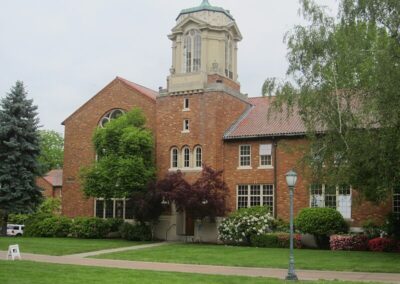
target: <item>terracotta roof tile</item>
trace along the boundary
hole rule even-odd
[[[288,117],[287,112],[284,107],[282,112],[272,112],[268,114],[271,105],[275,98],[273,97],[259,97],[255,98],[249,98],[248,101],[252,106],[236,122],[224,135],[224,139],[250,138],[257,137],[284,136],[304,135],[306,133],[306,129],[299,114],[295,108],[292,112],[296,112]]]
[[[62,169],[55,169],[57,170],[52,170],[46,174],[43,178],[48,182],[54,187],[62,187],[62,183],[63,171]]]

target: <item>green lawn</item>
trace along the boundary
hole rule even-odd
[[[108,254],[97,256],[99,258],[148,261],[153,262],[164,262],[217,265],[255,267],[287,268],[289,251],[288,249],[257,248],[247,247],[234,247],[218,245],[176,244],[135,251],[120,252],[117,254]],[[347,271],[384,272],[400,273],[400,253],[384,253],[362,252],[310,250],[303,250],[295,250],[295,260],[296,268],[305,269]]]
[[[69,265],[49,264],[24,261],[8,261],[0,260],[0,283],[5,284],[17,284],[21,283],[40,284],[48,284],[61,283],[65,284],[78,283],[93,283],[112,284],[116,283],[165,284],[186,284],[190,282],[190,284],[206,284],[210,283],[227,284],[255,284],[262,283],[277,284],[288,283],[281,280],[266,278],[256,278],[232,276],[223,276],[205,275],[184,273],[145,271],[92,267]],[[358,282],[322,281],[300,281],[297,283],[306,283],[315,284],[319,283],[334,284],[349,284]]]
[[[0,250],[7,251],[9,245],[18,244],[22,253],[32,253],[50,255],[65,255],[107,249],[137,245],[142,243],[126,241],[124,240],[89,240],[85,239],[63,238],[34,238],[22,237],[18,238],[12,237],[0,237]]]

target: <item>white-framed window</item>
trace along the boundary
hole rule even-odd
[[[125,113],[124,110],[120,109],[114,109],[105,114],[102,118],[99,123],[99,127],[105,127],[106,124],[112,120],[117,118]]]
[[[251,167],[251,146],[249,145],[240,145],[239,148],[239,167]]]
[[[273,184],[255,184],[251,185],[237,185],[237,209],[250,207],[255,206],[267,206],[270,210],[273,214],[274,206],[274,188]]]
[[[191,131],[189,129],[189,121],[188,119],[184,119],[183,122],[183,132],[187,132]]]
[[[182,156],[183,162],[182,160],[183,168],[190,168],[191,164],[191,161],[190,156],[191,156],[190,152],[190,148],[188,147],[184,147],[182,150]]]
[[[310,207],[324,207],[331,208],[335,209],[340,212],[345,219],[351,219],[351,208],[352,204],[351,191],[351,187],[347,185],[334,186],[330,186],[323,184],[312,184],[310,187]]]
[[[227,78],[233,79],[233,42],[232,37],[228,34],[225,39],[225,74]]]
[[[398,190],[393,193],[393,213],[400,214],[400,190]]]
[[[183,110],[187,111],[187,109],[188,111],[190,106],[189,99],[189,98],[184,98],[183,106]]]
[[[105,200],[102,198],[96,198],[94,201],[95,204],[94,209],[94,216],[100,218],[106,219],[111,218],[123,219],[132,220],[133,218],[133,211],[131,205],[127,199],[115,198]]]
[[[170,156],[171,158],[170,157],[171,162],[171,166],[170,164],[171,169],[177,169],[179,165],[178,164],[179,158],[179,154],[178,154],[179,152],[177,148],[175,147],[174,146],[171,150]]]
[[[261,144],[260,147],[259,151],[260,161],[260,167],[272,167],[272,144]]]
[[[187,73],[196,72],[200,71],[201,65],[201,44],[202,46],[201,37],[201,32],[197,30],[190,30],[185,34],[184,39],[184,72]]]
[[[197,168],[201,168],[202,166],[202,147],[200,146],[196,146],[194,149],[194,167]]]

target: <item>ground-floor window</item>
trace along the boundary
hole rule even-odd
[[[393,198],[393,212],[399,214],[400,214],[400,191],[396,191],[395,193],[394,191]]]
[[[255,206],[267,206],[270,210],[273,214],[274,206],[274,186],[271,184],[255,184],[251,185],[237,185],[237,209],[250,207]]]
[[[111,199],[105,200],[100,198],[95,200],[95,204],[94,213],[96,217],[101,218],[107,218],[128,219],[133,219],[133,208],[128,200],[124,199]]]
[[[323,184],[312,184],[310,188],[310,207],[322,207],[333,208],[339,211],[345,219],[351,219],[351,202],[352,204],[351,195],[351,187],[347,185],[335,186],[331,186]]]

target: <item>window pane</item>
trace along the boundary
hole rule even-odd
[[[100,218],[104,218],[104,200],[96,200],[96,217]]]
[[[113,208],[114,210],[113,206],[114,202],[113,200],[106,200],[105,205],[106,203],[106,207],[105,218],[113,218]]]
[[[185,168],[189,168],[190,166],[190,152],[189,148],[184,148],[184,163],[183,163]]]
[[[272,157],[269,155],[263,155],[261,156],[260,157],[261,160],[260,161],[261,166],[271,166],[272,164]]]
[[[178,149],[172,149],[171,154],[171,168],[178,168]]]
[[[250,145],[241,145],[240,148],[240,166],[250,166],[251,164],[251,149]]]
[[[310,190],[310,197],[311,201],[310,203],[311,207],[324,207],[324,199],[322,185],[320,184],[312,184]]]
[[[115,203],[115,218],[119,219],[123,219],[124,201],[122,200],[116,200]]]
[[[198,168],[202,167],[202,149],[201,147],[197,147],[196,150],[195,155],[196,155],[195,159],[196,158],[195,166]]]

